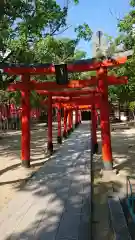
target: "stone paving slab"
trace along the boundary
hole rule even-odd
[[[89,213],[88,209],[90,204],[89,200],[90,192],[90,147],[89,124],[82,124],[71,136],[63,145],[59,151],[55,153],[51,160],[46,163],[20,191],[17,196],[13,198],[0,214],[0,239],[3,240],[43,240],[84,240],[88,240],[89,232]]]
[[[120,201],[119,197],[117,196],[108,199],[108,203],[110,212],[110,217],[111,223],[113,230],[115,239],[122,240],[131,240],[131,235],[130,237],[129,230],[127,224],[122,207]]]

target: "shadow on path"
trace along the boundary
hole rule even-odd
[[[13,199],[9,204],[8,209],[3,210],[0,215],[0,232],[1,240],[23,240],[30,239],[43,240],[41,239],[50,240],[70,240],[68,239],[77,240],[88,240],[90,236],[89,226],[90,214],[89,216],[90,200],[90,147],[89,124],[82,124],[72,135],[70,139],[66,140],[61,149],[52,157],[51,161],[47,162],[33,177],[26,185],[23,189],[18,188],[19,193],[18,197]]]
[[[20,156],[21,148],[21,132],[19,131],[9,131],[0,141],[0,186],[7,185],[23,181],[30,177],[33,172],[37,171],[45,162],[48,159],[45,153],[47,137],[47,127],[46,129],[44,125],[38,127],[31,132],[31,168],[22,173],[21,166]],[[58,151],[59,146],[56,142],[57,130],[57,124],[53,124],[53,132],[54,152],[54,154],[57,149]],[[20,173],[19,178],[18,176],[18,172]]]

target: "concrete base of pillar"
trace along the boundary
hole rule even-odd
[[[118,173],[117,172],[115,169],[108,170],[104,169],[102,169],[100,173],[101,177],[102,177],[102,181],[107,182],[115,181]]]
[[[57,142],[58,144],[62,144],[62,137],[61,136],[57,136]]]
[[[107,171],[112,171],[113,169],[113,162],[111,161],[103,161],[104,169],[102,170]]]
[[[98,143],[94,143],[96,144],[93,144],[92,150],[93,154],[99,153],[98,152]]]
[[[68,135],[68,134],[65,130],[63,133],[63,138],[66,139],[67,139]]]
[[[53,143],[51,142],[49,142],[47,148],[47,153],[50,155],[52,155],[53,151]]]
[[[30,168],[30,160],[22,160],[22,165],[21,163],[22,167],[26,168]]]

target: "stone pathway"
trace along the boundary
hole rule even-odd
[[[89,202],[90,194],[90,147],[89,124],[84,123],[79,127],[63,145],[60,150],[53,155],[50,161],[47,162],[32,178],[20,191],[18,188],[18,192],[14,197],[0,213],[0,239],[3,240],[46,240],[86,240],[90,239],[89,223],[90,215],[90,200]]]

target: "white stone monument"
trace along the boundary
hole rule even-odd
[[[107,55],[106,54],[106,51],[108,47],[108,43],[106,38],[101,30],[97,31],[93,36],[92,41],[92,57],[95,57],[93,58],[100,56],[98,55],[103,56]]]

